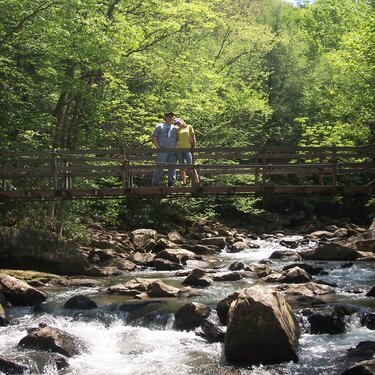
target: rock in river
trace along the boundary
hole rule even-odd
[[[56,352],[69,357],[80,354],[85,349],[85,345],[77,338],[69,333],[53,327],[42,325],[39,328],[33,328],[28,330],[28,335],[21,339],[18,345],[30,348]]]
[[[17,375],[27,373],[29,373],[29,368],[21,364],[17,363],[12,360],[2,357],[0,357],[0,372],[5,374],[8,375],[12,374]]]
[[[312,334],[326,334],[324,333],[333,334],[345,333],[345,327],[344,314],[339,309],[335,308],[331,310],[333,311],[328,311],[320,313],[316,313],[308,316],[308,320],[310,324],[310,330]]]
[[[67,309],[76,309],[87,310],[94,309],[98,307],[96,303],[88,297],[83,295],[78,295],[71,298],[64,304],[64,308]]]
[[[87,259],[77,246],[73,243],[62,240],[58,236],[29,229],[7,228],[2,227],[0,230],[0,263],[5,269],[8,265],[22,269],[45,271],[60,274],[80,274],[88,265]]]
[[[176,329],[183,330],[191,330],[195,328],[200,326],[205,319],[209,316],[211,309],[207,306],[203,304],[195,302],[191,302],[184,305],[176,312],[175,317],[175,325]]]
[[[345,370],[342,374],[343,375],[375,375],[375,358],[370,360],[360,362],[349,368]]]
[[[12,304],[16,306],[28,306],[37,305],[45,301],[47,297],[47,295],[37,289],[32,287],[28,284],[14,277],[4,274],[0,274],[0,290],[4,295],[8,301]]]
[[[227,359],[232,362],[237,362],[251,364],[272,364],[298,360],[296,353],[300,331],[294,314],[282,295],[278,292],[270,290],[264,287],[254,286],[241,291],[236,300],[231,303],[229,311],[228,321],[229,321],[225,339],[225,354]]]
[[[2,305],[0,305],[0,327],[8,325],[10,323],[10,319],[7,314]]]
[[[197,268],[191,271],[191,272],[183,282],[183,284],[189,285],[193,286],[206,287],[212,284],[212,279],[208,277],[202,269]]]

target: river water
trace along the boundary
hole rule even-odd
[[[118,307],[129,300],[122,296],[107,295],[99,288],[65,288],[48,288],[49,299],[42,309],[24,308],[13,308],[7,311],[12,319],[12,324],[6,327],[0,327],[0,355],[14,359],[29,366],[32,374],[121,375],[133,374],[141,375],[145,374],[174,375],[179,374],[220,375],[239,374],[243,375],[306,374],[339,374],[354,361],[346,356],[347,349],[354,347],[361,341],[375,340],[375,332],[360,326],[356,314],[346,318],[347,332],[343,334],[331,335],[312,335],[306,332],[301,333],[299,352],[299,362],[269,366],[243,367],[239,368],[226,363],[223,353],[223,345],[219,343],[208,343],[194,332],[177,331],[173,329],[173,313],[188,300],[184,299],[149,305],[130,314]],[[357,311],[374,310],[375,304],[374,298],[365,297],[365,293],[357,294],[351,292],[356,289],[367,290],[375,283],[375,263],[356,262],[351,268],[341,268],[342,262],[315,262],[328,271],[328,275],[318,276],[319,280],[337,283],[336,294],[326,297],[327,303],[349,306]],[[51,360],[50,355],[17,347],[17,343],[26,335],[27,328],[34,327],[40,323],[45,323],[67,331],[82,339],[88,346],[87,352],[69,359],[69,367],[58,372]],[[279,245],[280,238],[253,241],[261,247],[234,254],[223,252],[221,257],[225,267],[237,259],[248,264],[268,258],[274,250],[288,250]],[[201,290],[201,295],[191,300],[204,303],[214,308],[219,300],[236,290],[256,283],[252,278],[234,282],[215,282],[213,286]],[[177,277],[175,272],[143,271],[105,280],[108,286],[134,277],[159,278],[171,285],[179,286],[184,277]],[[63,306],[67,299],[78,294],[88,295],[100,305],[98,309],[87,311],[64,310]],[[279,269],[290,262],[273,260],[273,269]],[[295,236],[282,238],[295,240],[301,237]],[[297,313],[300,306],[293,306]],[[315,246],[311,243],[303,246]]]

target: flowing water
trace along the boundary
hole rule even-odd
[[[149,305],[130,313],[119,307],[129,300],[122,296],[107,295],[99,288],[72,288],[52,288],[48,290],[49,298],[41,309],[25,308],[12,308],[7,311],[12,318],[12,324],[6,327],[0,327],[0,355],[14,359],[29,366],[32,374],[121,375],[133,374],[142,375],[157,374],[161,375],[178,374],[220,375],[239,374],[243,375],[304,374],[340,374],[344,368],[353,363],[346,355],[348,349],[357,345],[360,341],[375,340],[375,332],[359,325],[357,315],[347,317],[347,333],[332,335],[312,335],[303,331],[300,339],[299,362],[271,366],[235,367],[227,363],[223,354],[223,345],[219,343],[208,343],[194,332],[177,331],[173,329],[174,312],[188,300],[176,300]],[[350,291],[357,289],[367,291],[374,283],[374,263],[356,263],[350,268],[341,268],[342,262],[316,262],[329,272],[327,276],[318,276],[319,280],[337,283],[336,294],[329,298],[329,303],[340,304],[353,307],[357,311],[368,309],[374,311],[375,303],[373,298],[365,297],[365,293],[355,294]],[[27,328],[34,327],[42,322],[67,331],[82,339],[89,348],[84,354],[68,359],[69,367],[58,372],[51,359],[51,355],[32,350],[17,347],[17,343],[26,335]],[[248,264],[268,258],[274,250],[287,250],[279,245],[280,237],[254,241],[261,247],[234,254],[223,252],[221,256],[225,268],[234,261],[238,260]],[[202,295],[193,299],[215,308],[217,302],[235,290],[248,286],[256,282],[253,278],[234,282],[215,282],[213,286],[201,290]],[[125,281],[134,277],[157,277],[172,285],[181,286],[182,277],[176,276],[175,272],[142,271],[106,280],[107,285]],[[63,308],[65,301],[78,293],[88,295],[100,305],[98,309],[87,311],[72,311]],[[273,261],[272,268],[279,269],[292,262],[281,261]],[[282,239],[296,239],[301,238],[296,236]],[[315,244],[309,243],[305,248]]]

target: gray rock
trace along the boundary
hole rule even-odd
[[[207,287],[211,285],[213,281],[212,280],[212,279],[208,277],[202,269],[197,268],[193,270],[192,270],[190,274],[187,277],[182,283],[188,285],[192,286]]]
[[[153,262],[152,261],[152,266],[158,270],[166,271],[175,270],[179,270],[184,268],[182,264],[176,263],[166,259],[159,258],[155,258]]]
[[[0,357],[0,372],[5,374],[8,375],[18,375],[26,373],[30,373],[28,367],[9,359],[2,357]]]
[[[235,261],[237,262],[233,262],[229,267],[229,270],[234,271],[244,270],[245,268],[245,267],[244,263],[243,263],[239,261]]]
[[[371,297],[375,297],[375,284],[366,294],[366,296]]]
[[[220,301],[219,302],[216,307],[217,314],[221,323],[225,325],[227,324],[227,319],[229,310],[231,303],[237,299],[240,293],[239,291],[235,291]]]
[[[134,245],[136,249],[139,249],[144,247],[148,240],[156,240],[157,233],[155,230],[151,229],[138,229],[131,232],[130,238]]]
[[[215,281],[237,281],[242,279],[244,277],[238,272],[229,272],[231,273],[227,273],[220,275],[214,276],[211,278]]]
[[[366,312],[359,315],[361,325],[366,327],[371,330],[375,330],[375,313],[371,312]]]
[[[44,233],[37,230],[2,227],[0,230],[0,263],[3,268],[9,267],[13,268],[16,267],[20,269],[46,271],[64,275],[75,274],[82,274],[82,271],[88,266],[88,262],[82,251],[73,243],[67,242],[61,239],[56,235]]]
[[[309,316],[308,320],[310,324],[310,330],[311,334],[337,334],[345,332],[345,327],[344,314],[338,309],[334,308],[330,311],[326,311],[321,313],[316,313]]]
[[[229,311],[228,321],[229,321],[225,339],[225,354],[228,361],[252,364],[273,364],[299,360],[296,354],[300,332],[297,321],[291,309],[281,294],[263,287],[257,286],[242,290],[236,300],[231,303]]]
[[[82,353],[86,348],[82,341],[69,333],[53,327],[41,325],[39,328],[33,328],[28,331],[28,335],[21,339],[18,345],[29,348],[42,350],[56,352],[66,356],[71,357]]]
[[[6,326],[10,323],[10,319],[3,307],[4,306],[0,305],[0,326]]]
[[[362,341],[354,348],[352,348],[348,349],[348,357],[353,357],[361,359],[361,360],[372,359],[375,354],[375,342],[373,341]]]
[[[75,309],[86,310],[95,309],[98,307],[96,303],[88,297],[83,295],[78,295],[71,298],[64,304],[64,308],[67,309]]]
[[[375,358],[370,360],[360,362],[349,368],[345,370],[342,374],[343,375],[375,375]]]
[[[209,316],[211,309],[207,306],[200,303],[195,302],[191,302],[184,305],[176,312],[175,317],[175,325],[176,329],[183,330],[191,330],[200,326],[205,319]]]
[[[0,274],[0,290],[2,293],[11,304],[15,306],[28,306],[37,305],[43,302],[47,299],[47,295],[44,293],[32,287],[27,283],[16,278],[5,274]]]
[[[283,250],[285,251],[277,251],[273,252],[269,258],[269,259],[273,259],[290,260],[297,261],[301,260],[301,256],[295,251],[287,250]]]
[[[211,245],[219,247],[221,249],[223,249],[226,245],[226,241],[224,237],[211,237],[209,238],[204,238],[200,241],[202,245]]]

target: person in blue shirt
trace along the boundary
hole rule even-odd
[[[158,150],[162,150],[175,149],[177,141],[177,126],[173,125],[174,112],[168,112],[165,116],[165,121],[156,125],[153,131],[152,136],[152,142]],[[156,164],[176,164],[177,162],[176,156],[175,152],[162,152],[158,151],[156,159]],[[152,186],[160,186],[160,182],[163,172],[163,166],[157,166],[154,172],[152,179]],[[176,173],[175,168],[170,168],[172,169],[168,169],[168,186],[174,186],[176,181]]]

